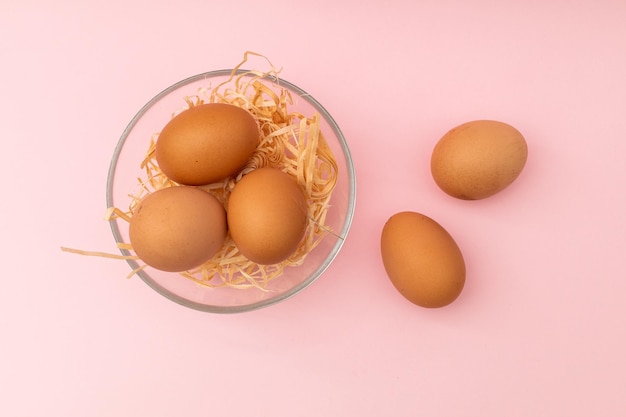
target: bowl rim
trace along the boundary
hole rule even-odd
[[[326,121],[338,139],[345,161],[346,168],[348,172],[348,203],[345,221],[329,254],[323,261],[306,279],[287,291],[272,297],[249,304],[233,306],[221,306],[205,304],[189,300],[174,293],[159,284],[141,269],[136,273],[145,283],[155,291],[166,298],[181,305],[195,310],[212,313],[241,313],[267,307],[290,298],[299,293],[319,278],[326,270],[337,256],[347,237],[353,220],[356,203],[356,174],[352,157],[344,136],[337,123],[327,110],[312,96],[300,87],[284,79],[274,75],[266,75],[260,78],[269,78],[275,83],[285,87],[295,93],[314,107]],[[243,75],[258,76],[258,74],[252,74],[250,70],[240,68],[238,69],[225,69],[208,71],[191,76],[177,82],[164,89],[147,102],[128,123],[116,145],[111,160],[107,176],[106,193],[107,209],[113,205],[113,186],[119,156],[132,130],[142,117],[162,98],[174,91],[189,84],[209,78],[237,75]],[[109,223],[116,242],[123,241],[117,221],[111,220]],[[126,259],[133,270],[140,267],[139,263],[132,259]],[[131,255],[130,250],[120,249],[121,254],[126,256]]]

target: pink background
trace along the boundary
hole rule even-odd
[[[356,1],[123,1],[101,2],[4,0],[0,6],[2,150],[2,301],[0,305],[0,415],[13,416],[573,416],[626,416],[626,275],[624,265],[626,254],[626,2],[619,0],[592,1]],[[61,253],[60,246],[116,252],[109,226],[104,220],[106,176],[110,157],[122,131],[140,107],[163,88],[192,74],[235,66],[247,49],[262,53],[283,69],[282,76],[307,90],[331,111],[351,146],[357,173],[357,207],[351,232],[339,256],[323,276],[303,292],[283,303],[250,313],[225,316],[197,312],[168,301],[136,278],[125,280],[129,265],[120,261]],[[428,310],[411,305],[395,291],[385,275],[379,255],[379,234],[387,217],[400,210],[416,210],[437,219],[454,237],[463,251],[469,271],[463,296],[446,309]],[[501,194],[479,202],[456,201],[437,189],[429,173],[429,155],[437,139],[456,124],[481,117],[513,123],[529,143],[529,161],[519,180]]]

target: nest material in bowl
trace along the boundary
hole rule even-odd
[[[204,286],[213,287],[255,288],[265,289],[269,282],[282,274],[285,268],[301,265],[307,256],[327,234],[335,234],[326,224],[326,217],[330,207],[329,202],[337,181],[338,170],[336,160],[322,133],[320,126],[320,115],[316,112],[309,115],[302,114],[291,109],[293,102],[292,92],[281,84],[278,73],[265,57],[251,52],[245,52],[243,61],[233,69],[229,77],[215,86],[204,86],[199,88],[196,94],[184,97],[180,108],[173,110],[172,117],[189,108],[206,103],[226,103],[246,109],[254,116],[259,125],[261,135],[259,145],[244,167],[237,174],[222,181],[198,187],[214,195],[227,208],[229,196],[237,182],[245,175],[255,169],[268,166],[280,169],[294,177],[305,193],[308,203],[308,215],[305,235],[295,253],[281,263],[270,265],[261,265],[250,261],[243,256],[229,236],[220,250],[214,257],[196,269],[179,273],[185,278]],[[138,161],[143,173],[138,179],[139,191],[130,195],[130,202],[127,208],[109,207],[105,216],[108,221],[124,220],[130,222],[136,207],[145,196],[159,189],[178,185],[162,173],[155,159],[155,150],[159,132],[152,135],[143,161]],[[248,60],[250,54],[264,58],[270,67],[269,71],[239,70]],[[114,255],[63,248],[67,251],[91,255],[140,260],[136,255]],[[132,244],[119,241],[118,248],[125,251],[132,251]],[[143,264],[128,276],[133,276],[147,265]]]

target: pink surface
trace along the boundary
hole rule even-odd
[[[82,3],[8,0],[0,5],[1,86],[4,268],[0,317],[1,416],[382,416],[626,416],[626,274],[624,270],[626,223],[626,106],[626,2],[615,0],[588,2],[544,1],[323,1],[209,2],[203,1]],[[108,162],[121,133],[136,111],[158,91],[189,75],[236,65],[246,49],[263,53],[282,69],[283,77],[303,87],[325,105],[341,127],[351,147],[357,172],[357,208],[351,233],[336,261],[314,285],[284,303],[247,314],[224,316],[197,312],[167,301],[136,278],[126,280],[126,262],[61,253],[60,246],[115,252],[109,225],[102,219]],[[379,235],[386,218],[400,210],[415,210],[435,218],[455,237],[465,256],[468,270],[466,290],[452,306],[428,311],[408,303],[394,290],[385,275],[379,255]],[[492,118],[514,124],[529,143],[529,162],[519,179],[500,195],[478,202],[456,201],[437,189],[429,173],[429,155],[437,139],[454,125],[477,118]]]

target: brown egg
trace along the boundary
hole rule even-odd
[[[211,103],[192,107],[175,116],[163,129],[159,135],[156,145],[155,157],[160,168],[167,177],[180,184],[191,185],[203,185],[219,181],[238,172],[249,159],[259,143],[259,129],[255,118],[246,110],[234,105],[218,103]]]
[[[304,193],[293,177],[283,171],[273,168],[259,168],[245,175],[235,186],[230,196],[227,209],[229,230],[234,243],[245,257],[258,264],[274,264],[285,260],[296,251],[303,237],[306,228],[308,208]]]
[[[147,264],[159,270],[177,272],[188,270],[199,266],[214,256],[223,245],[227,232],[226,211],[214,196],[195,187],[177,186],[162,189],[146,196],[139,204],[131,218],[129,231],[131,244],[138,257]]]
[[[518,177],[526,163],[528,151],[526,141],[520,132],[513,127],[505,123],[491,120],[476,120],[458,126],[446,133],[439,141],[434,148],[431,159],[431,173],[438,186],[446,193],[456,198],[468,200],[478,200],[494,195],[507,187]]]
[[[416,305],[429,308],[443,307],[453,302],[461,293],[465,283],[466,272],[464,259],[460,250],[453,238],[444,228],[432,219],[422,214],[408,211],[398,213],[389,218],[383,229],[381,239],[381,251],[383,263],[389,279],[401,295]]]

